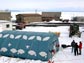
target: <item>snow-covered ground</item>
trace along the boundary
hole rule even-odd
[[[70,38],[69,35],[69,27],[67,26],[60,26],[58,27],[33,27],[35,28],[31,27],[27,27],[26,29],[23,29],[23,31],[33,31],[46,32],[60,32],[59,40],[60,44],[65,44],[70,45],[72,40],[74,39],[79,45],[79,41],[82,41],[83,43],[82,55],[74,56],[73,52],[72,54],[71,51],[71,47],[66,48],[64,49],[60,47],[60,51],[55,54],[52,59],[53,62],[54,60],[54,63],[83,63],[84,61],[84,42],[83,38],[84,38],[83,35],[83,32],[81,36],[83,36],[81,38],[80,38],[76,36],[74,36]],[[23,60],[18,58],[13,58],[1,56],[0,59],[0,63],[49,63],[47,61],[43,62],[39,60],[38,60],[34,61],[36,60],[31,60],[27,59]],[[81,32],[84,31],[84,27],[80,27],[80,30]]]

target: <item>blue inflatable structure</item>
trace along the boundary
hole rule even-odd
[[[34,32],[20,31],[2,31],[4,32],[0,32],[0,55],[5,56],[13,57],[17,58],[28,59],[39,60],[46,61],[50,59],[50,57],[51,59],[53,55],[52,54],[53,50],[55,53],[59,50],[59,43],[58,38],[54,33],[50,33],[49,31],[49,33],[43,32]]]

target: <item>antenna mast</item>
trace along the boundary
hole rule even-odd
[[[35,11],[35,14],[37,14],[37,8]]]

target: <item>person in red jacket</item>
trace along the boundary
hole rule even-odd
[[[82,43],[80,40],[79,45],[79,55],[81,55]]]

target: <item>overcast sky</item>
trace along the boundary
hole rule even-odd
[[[78,11],[79,12],[84,11],[84,0],[0,0],[0,9],[3,10],[8,9],[14,11],[36,11],[34,10],[41,11],[63,11],[61,12],[65,11],[63,12],[68,11]]]
[[[0,10],[11,10],[13,12],[18,12],[18,13],[21,12],[36,12],[34,11],[41,12],[46,12],[44,11],[49,12],[66,12],[64,13],[62,13],[62,18],[69,18],[69,19],[73,16],[80,15],[84,15],[84,0],[0,0]],[[13,18],[11,19],[15,19],[15,16],[17,13],[12,13]],[[73,12],[78,12],[76,13],[71,13]],[[72,12],[70,13],[66,13],[67,12]]]

